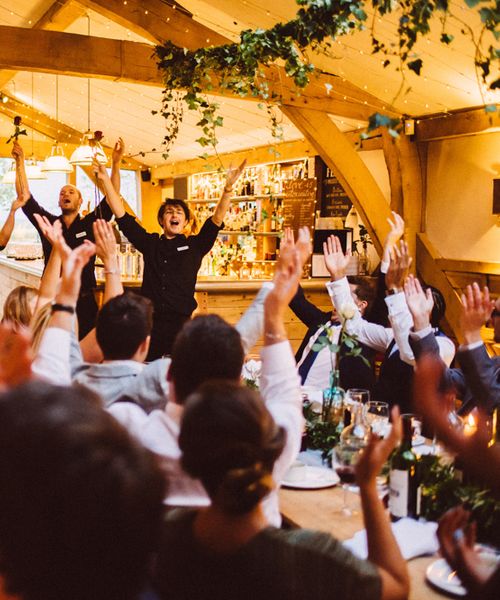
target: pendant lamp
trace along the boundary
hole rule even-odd
[[[58,141],[56,140],[51,149],[51,154],[45,160],[41,168],[45,172],[50,172],[69,173],[73,171],[73,167],[72,166],[66,157],[62,148],[58,145]],[[58,111],[58,75],[56,75],[56,121],[59,122]]]

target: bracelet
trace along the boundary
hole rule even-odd
[[[70,314],[75,314],[76,310],[75,306],[62,304],[53,302],[51,306],[51,311],[52,313],[57,312],[66,312]]]
[[[104,274],[117,274],[118,272],[118,270],[116,269],[107,269],[109,270],[104,270]]]
[[[269,332],[265,332],[264,335],[265,338],[270,340],[277,341],[284,341],[288,339],[288,338],[286,334],[276,334]]]
[[[398,294],[402,292],[403,292],[403,288],[391,288],[386,291],[386,295],[389,296]]]
[[[233,189],[231,186],[229,189],[225,186],[223,190],[224,193],[228,194],[232,193]]]

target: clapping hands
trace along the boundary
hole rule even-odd
[[[351,252],[349,248],[344,255],[339,237],[331,235],[323,245],[323,250],[325,265],[333,281],[339,280],[345,277],[351,256]]]

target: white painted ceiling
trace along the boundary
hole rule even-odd
[[[421,77],[408,73],[405,88],[412,88],[405,94],[396,95],[401,83],[401,74],[392,67],[383,69],[380,55],[371,55],[368,34],[364,31],[341,39],[335,46],[331,56],[311,55],[312,62],[320,69],[343,77],[407,114],[420,115],[500,101],[500,93],[480,92],[473,64],[474,47],[459,33],[464,24],[454,21],[449,23],[447,31],[456,37],[449,49],[439,43],[440,23],[436,22],[431,38],[419,43],[416,50],[425,63]],[[111,145],[118,136],[124,136],[130,154],[157,149],[158,153],[151,153],[137,159],[149,165],[162,164],[161,143],[164,133],[163,117],[150,113],[160,107],[161,90],[155,87],[93,79],[91,83],[90,124],[92,130],[99,129],[105,133],[105,142]],[[293,17],[298,7],[292,0],[183,0],[179,3],[193,13],[195,19],[229,38],[236,40],[240,31],[245,28],[266,27]],[[243,100],[224,99],[220,102],[224,125],[219,136],[221,152],[260,146],[272,142],[265,111],[260,110],[255,103]],[[3,90],[50,116],[55,118],[55,75],[18,72]],[[59,76],[59,120],[82,132],[88,128],[87,79]],[[52,0],[0,0],[0,24],[30,28],[52,4]],[[70,33],[88,34],[89,26],[91,35],[144,42],[148,41],[89,9],[88,16],[76,20],[66,31]],[[200,134],[195,125],[199,115],[186,111],[180,134],[168,162],[193,158],[204,152],[195,140]],[[480,21],[473,10],[467,9],[463,0],[456,0],[453,4],[456,13],[477,32]],[[391,22],[376,23],[381,39],[394,39],[394,17]],[[299,139],[302,135],[287,119],[283,118],[285,140]],[[12,129],[11,121],[0,113],[0,136],[9,136]],[[346,119],[335,119],[342,130],[355,129],[364,124]],[[149,4],[146,0],[130,0],[145,10]],[[39,134],[34,139],[44,139]]]

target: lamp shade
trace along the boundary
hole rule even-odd
[[[107,157],[99,142],[94,141],[91,132],[86,132],[82,138],[80,146],[73,152],[69,161],[72,165],[85,166],[91,166],[95,157],[100,164],[107,164]]]
[[[26,161],[25,171],[26,169],[26,176],[28,180],[43,180],[47,179],[47,175],[41,170],[41,168],[34,159],[30,159]]]
[[[64,154],[63,150],[56,142],[52,147],[50,156],[46,158],[41,168],[42,172],[52,172],[69,173],[73,171],[73,167],[68,160]]]

